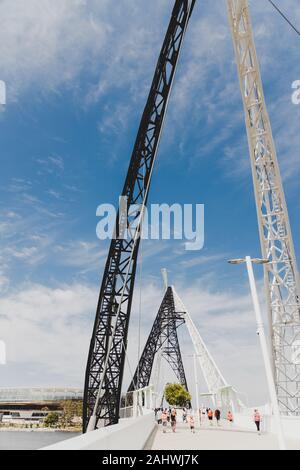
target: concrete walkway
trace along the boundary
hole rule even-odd
[[[188,426],[181,423],[178,425],[176,433],[172,433],[170,426],[168,426],[166,434],[163,434],[161,425],[158,429],[153,441],[152,450],[278,450],[278,445],[276,437],[270,434],[264,434],[260,436],[254,431],[240,429],[233,427],[231,429],[225,421],[220,428],[206,426],[204,425],[201,430],[197,429],[195,434],[191,433]],[[300,450],[300,441],[288,441],[288,447],[292,450]]]

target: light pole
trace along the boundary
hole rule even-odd
[[[200,428],[201,424],[200,419],[200,414],[199,395],[199,386],[198,382],[197,363],[197,355],[195,354],[193,355],[194,369],[195,380],[196,398],[197,416],[198,427]]]
[[[199,394],[199,385],[198,381],[197,364],[197,359],[198,355],[196,354],[192,354],[194,355],[186,355],[186,357],[194,358],[193,359],[194,368],[195,386],[196,399],[197,415],[197,421],[199,429],[201,426],[200,417],[200,413]]]
[[[246,263],[254,309],[256,317],[257,327],[257,331],[260,341],[266,374],[269,391],[276,423],[278,439],[280,448],[280,450],[286,450],[286,446],[282,423],[280,413],[276,389],[271,363],[268,351],[268,346],[259,302],[253,268],[253,263],[258,264],[268,264],[270,260],[262,259],[253,259],[249,256],[245,257],[247,258],[241,259],[230,260],[229,263],[235,265]]]

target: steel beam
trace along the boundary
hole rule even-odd
[[[265,287],[269,316],[270,332],[272,349],[271,356],[278,397],[282,413],[286,415],[300,415],[300,363],[299,359],[300,337],[300,325],[299,278],[295,253],[288,213],[271,125],[264,96],[264,92],[255,45],[249,8],[247,0],[227,0],[229,20],[232,34],[244,107],[253,178],[262,254],[263,259],[269,259],[271,263],[264,265],[265,275]]]
[[[119,419],[120,402],[129,324],[143,216],[144,209],[148,199],[153,170],[177,66],[185,35],[195,0],[176,0],[169,25],[159,58],[151,88],[141,121],[122,194],[127,199],[128,207],[125,214],[121,212],[117,215],[116,228],[116,238],[112,240],[104,272],[86,370],[83,419],[83,427],[84,433],[92,421],[92,428],[116,424]],[[130,209],[133,205],[140,208],[133,213]]]

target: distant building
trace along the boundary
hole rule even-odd
[[[46,417],[48,413],[54,411],[59,413],[62,411],[61,402],[68,400],[82,401],[83,397],[83,393],[82,389],[70,388],[0,388],[0,422],[6,423],[23,424],[25,422],[32,423],[39,423]]]

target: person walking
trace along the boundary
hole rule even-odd
[[[195,420],[193,415],[191,414],[189,417],[189,421],[190,429],[193,434],[195,433]]]
[[[220,426],[221,415],[221,411],[218,409],[216,409],[215,412],[215,417],[217,422],[217,426]]]
[[[168,413],[166,409],[162,412],[162,419],[163,433],[166,433],[167,429],[168,421]]]
[[[176,431],[177,419],[177,413],[174,407],[171,412],[171,425],[173,433],[177,432]]]
[[[228,411],[227,418],[227,420],[230,425],[231,426],[232,426],[234,421],[234,417],[232,411]]]
[[[158,425],[162,424],[162,409],[158,409],[156,413],[156,418]]]
[[[203,425],[205,424],[206,414],[206,409],[203,407],[201,411],[201,424]]]
[[[211,427],[212,425],[213,427],[213,418],[214,414],[212,409],[209,408],[207,413],[209,422]]]
[[[183,423],[186,423],[187,421],[187,412],[186,408],[183,408],[182,419],[183,417]]]
[[[258,409],[254,410],[254,421],[257,428],[257,431],[260,436],[261,434],[261,424],[262,418],[260,413]]]

